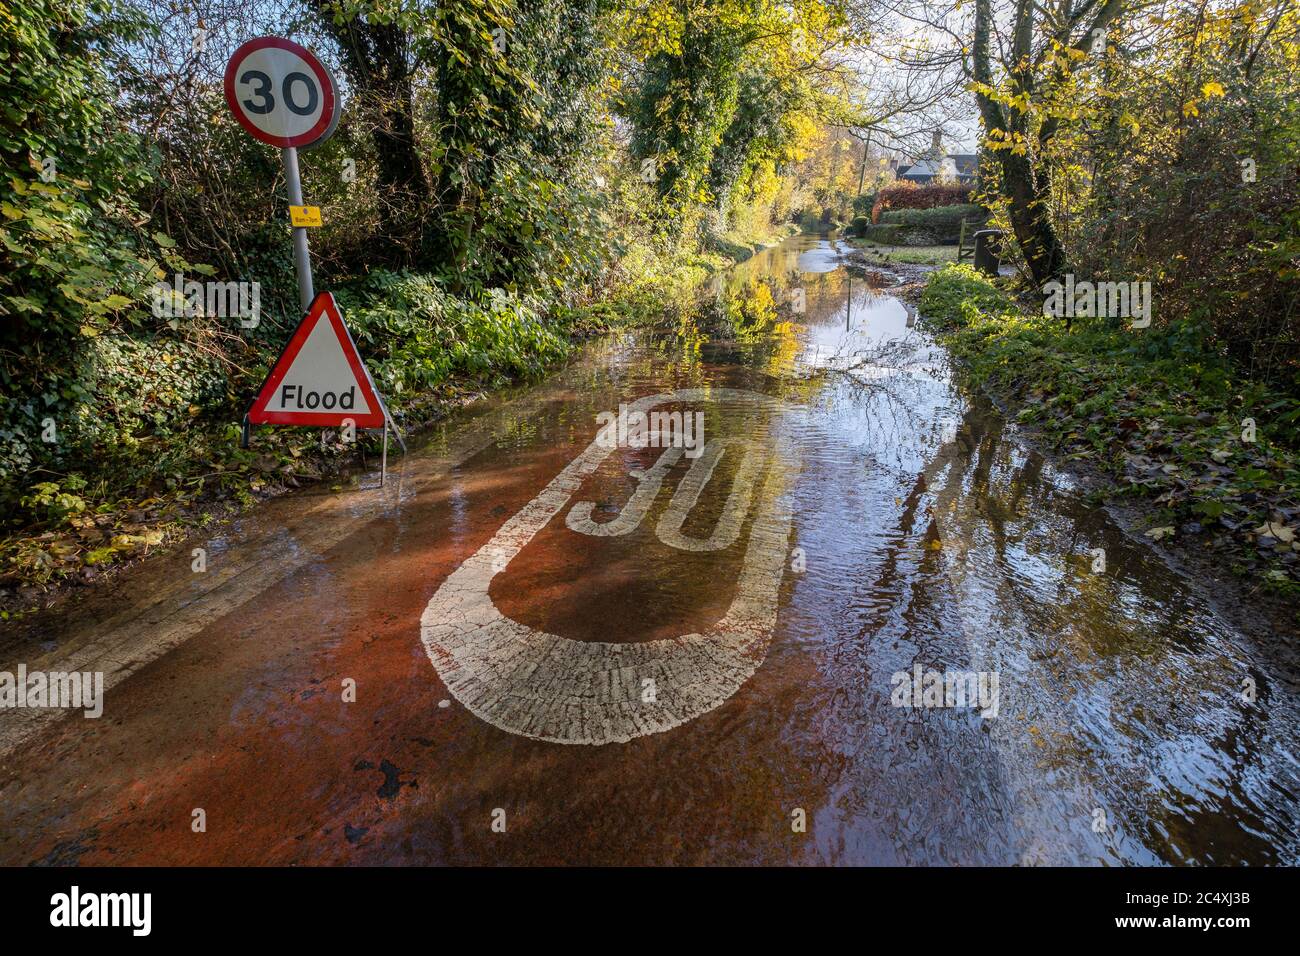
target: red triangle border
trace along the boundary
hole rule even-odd
[[[331,292],[322,292],[317,295],[275,364],[247,413],[250,424],[296,425],[327,427],[340,427],[349,419],[358,428],[384,428],[386,409],[343,321],[338,307]],[[310,334],[323,315],[328,319],[344,353],[362,396],[371,412],[366,414],[351,412],[329,411],[267,412],[265,408],[294,362]]]

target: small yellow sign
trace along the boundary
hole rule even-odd
[[[320,208],[315,206],[300,206],[290,205],[291,222],[294,227],[320,227],[322,223]]]

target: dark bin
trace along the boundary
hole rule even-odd
[[[983,229],[974,232],[974,268],[978,271],[990,276],[998,275],[1000,263],[1000,244],[1003,230],[995,229]]]

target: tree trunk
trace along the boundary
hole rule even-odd
[[[998,153],[1002,171],[1003,191],[1009,202],[1009,214],[1014,232],[1034,281],[1040,286],[1057,276],[1064,267],[1064,254],[1051,219],[1048,205],[1049,193],[1049,180],[1044,170],[1036,174],[1028,157],[1005,151]]]
[[[973,54],[973,72],[977,87],[976,98],[986,132],[994,141],[1009,147],[1014,136],[1023,147],[1022,153],[1008,148],[991,149],[1001,168],[1002,193],[1006,199],[1013,232],[1024,256],[1032,278],[1040,286],[1058,275],[1064,265],[1064,254],[1050,218],[1049,204],[1050,176],[1046,170],[1035,170],[1030,150],[1028,116],[1014,107],[1005,108],[989,95],[993,82],[990,55],[991,0],[976,0]],[[1017,67],[1012,73],[1012,81],[1017,93],[1029,94],[1033,85],[1027,66],[1033,31],[1033,2],[1021,0],[1017,5],[1013,34]]]

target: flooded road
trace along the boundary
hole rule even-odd
[[[108,686],[102,718],[0,711],[0,863],[1009,864],[1295,863],[1300,860],[1300,725],[1294,673],[1225,622],[1194,586],[1119,527],[987,402],[967,392],[881,275],[846,269],[833,241],[798,236],[719,277],[676,328],[604,338],[548,382],[478,404],[427,435],[382,490],[319,491],[273,502],[206,547],[210,568],[194,573],[188,547],[148,563],[32,643],[6,643],[0,669],[101,670]]]

